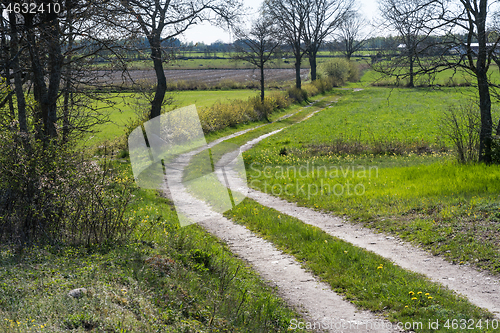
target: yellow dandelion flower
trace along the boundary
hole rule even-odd
[[[409,292],[410,295],[414,295],[414,292],[412,291]]]
[[[429,293],[425,293],[425,296],[429,296],[430,294]]]
[[[420,291],[416,293],[419,295],[423,293]]]
[[[408,308],[407,304],[405,307],[406,308]]]
[[[429,296],[428,299],[433,299],[433,297]]]
[[[413,300],[417,300],[417,297],[412,297],[414,298],[410,298]]]

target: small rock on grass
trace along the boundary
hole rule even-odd
[[[87,294],[87,289],[85,288],[76,288],[78,289],[74,289],[68,292],[68,296],[75,298],[80,298],[84,295]]]

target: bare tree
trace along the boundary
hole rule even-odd
[[[290,46],[295,59],[296,88],[301,88],[301,81],[300,72],[302,59],[305,53],[305,48],[303,44],[306,24],[311,8],[312,0],[265,0],[263,7],[263,11],[268,20],[276,25],[278,38],[282,40]]]
[[[434,73],[451,69],[456,70],[463,70],[475,78],[474,86],[477,90],[480,114],[480,128],[478,161],[488,163],[492,163],[493,121],[491,111],[491,95],[500,97],[498,93],[500,85],[491,80],[492,61],[500,65],[498,48],[500,41],[500,33],[491,33],[500,31],[498,26],[488,24],[488,19],[496,16],[495,10],[498,5],[497,1],[479,0],[406,0],[402,2],[393,0],[381,0],[381,9],[386,13],[392,13],[393,22],[402,32],[406,32],[406,54],[409,59],[410,71],[410,84],[413,74],[428,73]],[[429,54],[429,50],[433,50],[433,57],[420,58]],[[418,67],[413,73],[412,62],[418,63]],[[500,121],[495,132],[500,136]],[[392,75],[400,75],[396,69]],[[431,36],[440,36],[440,38],[431,38]],[[464,33],[465,39],[460,34]]]
[[[219,24],[233,22],[240,13],[241,4],[236,0],[121,0],[117,7],[118,11],[127,14],[122,26],[136,33],[143,34],[148,40],[157,81],[155,96],[151,104],[150,119],[160,115],[167,86],[163,66],[163,62],[168,59],[168,55],[163,45],[164,41],[171,39],[182,34],[191,26],[204,21],[210,21]]]
[[[367,28],[369,23],[365,18],[361,16],[359,12],[352,10],[347,14],[345,18],[341,23],[338,30],[337,38],[343,46],[343,52],[347,60],[350,60],[351,56],[356,52],[360,50],[364,46],[366,41],[370,36],[362,31]]]
[[[97,81],[97,71],[92,66],[94,59],[105,57],[105,52],[112,52],[113,31],[104,27],[107,21],[97,19],[104,14],[101,0],[82,2],[70,0],[40,1],[34,8],[29,2],[13,0],[2,0],[3,11],[1,29],[1,76],[9,79],[1,81],[2,86],[0,90],[9,92],[0,103],[0,110],[4,109],[3,102],[9,103],[10,119],[0,118],[0,125],[4,130],[0,134],[0,215],[5,216],[0,223],[0,237],[15,239],[21,246],[43,238],[50,241],[58,240],[70,234],[76,235],[78,225],[92,223],[97,229],[103,226],[110,230],[97,210],[107,215],[113,205],[95,179],[84,178],[88,175],[102,176],[95,168],[95,172],[81,169],[83,158],[74,147],[76,140],[71,140],[73,134],[88,130],[94,124],[102,119],[101,114],[92,108],[92,103],[82,89]],[[10,95],[16,97],[11,105]],[[99,208],[88,204],[97,202]],[[77,222],[70,226],[72,220]]]
[[[460,57],[452,59],[446,59],[434,65],[433,70],[443,63],[447,63],[447,67],[462,68],[475,76],[479,98],[479,105],[481,122],[479,152],[479,162],[492,163],[492,137],[493,123],[491,111],[491,92],[496,93],[499,85],[491,81],[490,77],[491,69],[490,65],[493,60],[500,66],[498,55],[498,47],[500,40],[500,34],[491,34],[488,28],[487,21],[488,17],[492,15],[494,0],[489,5],[487,0],[459,0],[455,9],[448,10],[447,15],[440,15],[443,19],[444,23],[456,28],[461,28],[465,30],[467,38],[466,42],[453,40],[452,43],[448,42],[447,45],[452,48],[462,50]],[[443,0],[440,3],[443,8],[448,4]],[[497,135],[500,134],[500,121],[497,130]],[[472,42],[477,39],[477,48]],[[498,27],[492,27],[492,30],[498,30]],[[488,40],[490,35],[493,40]]]
[[[64,137],[69,135],[69,113],[74,104],[67,100],[62,122],[59,102],[62,92],[67,91],[71,81],[83,81],[84,77],[79,79],[68,70],[70,63],[88,63],[87,60],[96,55],[104,48],[109,47],[100,37],[103,23],[91,20],[101,9],[99,0],[89,4],[81,4],[75,1],[46,1],[39,4],[35,9],[28,3],[10,0],[1,1],[6,15],[2,17],[2,53],[4,57],[2,64],[6,84],[16,97],[16,103],[9,102],[10,113],[17,118],[19,130],[26,134],[35,134],[41,141],[58,139],[63,127]],[[88,118],[83,119],[81,112],[77,118],[81,126]],[[27,101],[28,95],[33,98],[34,104]],[[78,46],[72,42],[78,38]]]
[[[260,85],[261,91],[260,95],[261,101],[264,101],[264,89],[265,85],[264,70],[266,63],[273,57],[280,47],[281,43],[276,37],[275,27],[267,20],[262,17],[253,22],[251,29],[248,33],[242,29],[236,29],[235,34],[239,41],[235,46],[236,55],[233,57],[237,60],[241,60],[246,61],[257,67],[260,71]]]
[[[391,62],[386,66],[379,65],[376,69],[383,72],[399,77],[408,77],[409,80],[408,87],[414,87],[415,67],[419,54],[425,47],[422,46],[433,30],[429,28],[429,22],[435,18],[436,9],[436,5],[433,0],[379,0],[379,7],[383,20],[382,27],[395,30],[398,34],[401,42],[396,49],[391,51],[396,53]],[[400,70],[406,67],[408,68],[407,72]]]
[[[354,0],[300,0],[304,2],[310,1],[310,3],[303,6],[309,11],[306,17],[305,31],[304,32],[303,38],[305,46],[305,51],[309,59],[311,70],[311,80],[316,80],[317,59],[317,54],[325,39],[333,33],[349,15],[354,2]]]

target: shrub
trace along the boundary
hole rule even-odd
[[[207,108],[202,108],[198,110],[203,130],[206,133],[222,129],[229,126],[234,126],[243,123],[265,119],[267,120],[269,115],[274,111],[288,107],[290,102],[286,95],[280,92],[273,92],[267,95],[262,103],[259,96],[251,97],[247,100],[233,100],[228,103],[224,103],[218,102]]]
[[[308,94],[306,90],[301,89],[294,87],[292,87],[287,90],[287,93],[290,99],[295,102],[300,103],[307,101],[308,97]]]
[[[478,160],[479,146],[480,120],[479,110],[473,101],[459,106],[450,106],[441,118],[441,129],[445,135],[451,140],[455,147],[458,161],[462,163],[474,162]]]
[[[307,96],[311,96],[311,97],[316,95],[321,92],[319,90],[313,83],[308,83],[303,86],[303,90],[306,91],[307,95]]]
[[[222,129],[229,126],[235,126],[238,124],[258,119],[257,113],[248,101],[238,100],[234,100],[229,103],[216,102],[213,106],[206,108],[202,108],[198,111],[203,131],[206,133]]]
[[[359,81],[360,77],[360,72],[359,65],[355,62],[347,60],[343,58],[335,58],[331,60],[320,65],[318,73],[319,73],[318,78],[322,79],[326,78],[330,79],[330,84],[337,87],[344,85],[347,81],[354,82]]]
[[[289,97],[288,99],[287,95],[282,92],[279,92],[275,91],[270,93],[264,98],[266,99],[270,99],[276,108],[272,111],[274,111],[288,107],[291,103]]]
[[[312,83],[318,90],[318,92],[322,94],[329,91],[333,88],[333,85],[330,79],[328,78],[318,78],[318,79],[312,82]]]
[[[268,121],[269,121],[268,117],[276,108],[276,106],[273,99],[271,98],[264,98],[264,102],[263,100],[262,102],[260,96],[254,96],[256,97],[249,98],[249,103],[258,114],[258,118],[260,119],[264,119]]]
[[[350,67],[349,63],[346,59],[342,58],[336,58],[324,63],[319,66],[320,72],[322,72],[324,76],[329,78],[334,86],[341,86],[345,84],[349,78]]]
[[[493,137],[492,144],[492,162],[496,164],[500,164],[500,136],[498,135],[497,135]]]
[[[351,82],[356,82],[360,80],[361,73],[360,72],[359,66],[356,62],[352,61],[349,61],[349,66],[348,81]]]
[[[123,240],[129,236],[134,227],[123,215],[131,194],[127,180],[117,180],[111,172],[108,162],[101,166],[97,162],[88,160],[70,146],[55,142],[43,142],[25,134],[9,131],[0,135],[0,220],[0,239],[22,246],[37,243],[59,243],[86,244],[112,242]]]

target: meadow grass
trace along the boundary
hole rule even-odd
[[[132,332],[185,332],[190,331],[237,332],[286,332],[291,318],[297,318],[298,314],[290,309],[275,294],[274,290],[264,284],[245,262],[235,257],[223,243],[195,225],[183,228],[179,228],[176,214],[170,201],[157,195],[157,191],[136,189],[125,218],[135,221],[138,226],[130,242],[123,244],[96,245],[87,248],[66,246],[62,247],[33,247],[25,249],[23,253],[14,253],[3,245],[0,252],[0,314],[0,332],[74,332],[93,331]],[[116,168],[123,171],[118,182],[127,182],[131,176],[129,165],[117,162]],[[71,289],[85,287],[88,291],[82,298],[76,299],[66,295]]]
[[[305,144],[328,144],[339,139],[346,141],[366,143],[384,141],[417,142],[439,143],[444,139],[441,131],[437,125],[443,110],[450,105],[458,103],[464,98],[464,92],[451,88],[436,90],[426,88],[418,89],[400,89],[370,88],[362,91],[336,90],[335,93],[343,96],[336,105],[322,112],[306,123],[298,124],[278,137],[271,138],[261,145],[275,146],[280,145],[286,145],[292,147],[299,147]],[[287,134],[293,131],[293,135]]]
[[[492,314],[471,304],[465,299],[439,284],[430,281],[422,275],[403,269],[384,258],[327,234],[319,228],[307,225],[295,218],[283,214],[273,209],[260,205],[247,198],[243,203],[229,211],[225,215],[250,229],[273,243],[280,249],[292,255],[308,269],[330,285],[334,291],[343,295],[348,300],[360,307],[382,314],[394,323],[410,324],[415,332],[440,332],[459,331],[443,327],[447,320],[453,318],[466,321],[472,319],[476,323],[480,320],[492,319]],[[428,323],[437,321],[441,324],[439,329],[428,328]],[[496,331],[477,328],[471,331],[481,332]],[[417,322],[423,323],[419,328],[412,326]]]
[[[454,89],[437,91],[426,89],[392,89],[370,88],[356,93],[344,92],[344,98],[335,105],[305,122],[292,126],[261,142],[253,149],[244,154],[249,184],[264,191],[312,208],[346,216],[367,226],[395,234],[404,239],[413,241],[460,264],[472,264],[500,274],[500,186],[500,167],[493,165],[461,165],[455,162],[449,147],[450,143],[443,137],[439,127],[439,116],[449,104],[459,102],[462,93]]]

